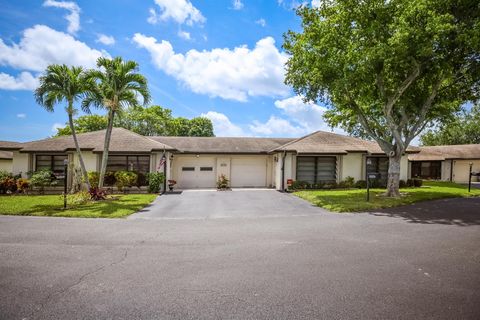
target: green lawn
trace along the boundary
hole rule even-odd
[[[60,195],[24,195],[0,196],[0,214],[7,215],[49,216],[62,217],[108,218],[118,218],[127,216],[143,208],[153,201],[157,196],[153,194],[131,194],[115,196],[103,201],[94,202],[90,202],[86,204],[70,206],[65,210],[63,210],[63,197]]]
[[[293,194],[308,201],[317,206],[336,212],[356,212],[397,206],[410,204],[421,201],[445,198],[459,197],[480,196],[480,189],[473,188],[469,194],[466,186],[448,182],[433,182],[425,181],[423,186],[419,188],[409,188],[401,189],[402,197],[397,199],[381,196],[386,191],[383,189],[370,189],[370,202],[366,202],[366,189],[336,190],[324,190],[298,191]]]

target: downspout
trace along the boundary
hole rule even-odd
[[[165,157],[163,165],[164,178],[163,185],[163,193],[166,193],[167,181],[167,163],[168,157],[167,159],[166,154],[164,151],[164,155],[161,157]]]
[[[454,165],[453,161],[454,163],[453,159],[451,159],[450,174],[450,182],[453,182],[453,163]]]
[[[281,178],[282,179],[281,184],[282,192],[285,192],[285,180],[284,182],[285,174],[285,163],[286,155],[286,151],[285,149],[282,158],[282,165],[281,169],[282,173]]]

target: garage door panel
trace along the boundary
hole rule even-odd
[[[177,184],[178,188],[183,189],[206,188],[214,188],[216,184],[215,175],[215,158],[211,157],[205,158],[180,158],[176,159],[177,163]]]
[[[232,158],[231,163],[231,187],[266,187],[267,183],[267,157],[241,157],[239,158]]]

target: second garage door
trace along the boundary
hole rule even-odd
[[[259,157],[240,157],[231,159],[231,187],[267,187],[267,157],[261,156]]]
[[[204,188],[215,188],[216,184],[215,173],[215,158],[211,157],[180,157],[176,159],[176,169],[177,171],[176,176],[178,180],[177,183],[178,183],[177,187],[181,189]]]

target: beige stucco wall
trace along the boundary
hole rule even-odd
[[[0,171],[12,172],[13,166],[13,161],[10,159],[0,159]]]
[[[463,183],[467,183],[469,180],[469,163],[472,162],[472,172],[480,172],[480,160],[454,160],[453,163],[453,173],[452,177],[454,182]],[[478,177],[472,177],[472,181],[477,181]]]
[[[364,154],[358,153],[348,153],[350,154],[340,156],[337,160],[337,167],[339,172],[338,177],[339,181],[345,180],[344,179],[349,176],[352,177],[357,181],[360,180],[364,180],[364,165],[365,167],[364,161],[365,157]]]
[[[27,174],[31,169],[30,165],[31,161],[30,160],[31,156],[29,154],[25,153],[21,153],[18,151],[14,151],[13,154],[13,160],[12,173],[16,175],[21,173],[23,178],[27,178]]]
[[[99,171],[99,169],[97,165],[98,163],[98,155],[90,151],[82,151],[82,157],[84,161],[85,167],[87,172],[94,171]],[[80,164],[78,155],[74,152],[73,155],[75,167],[80,168]]]

